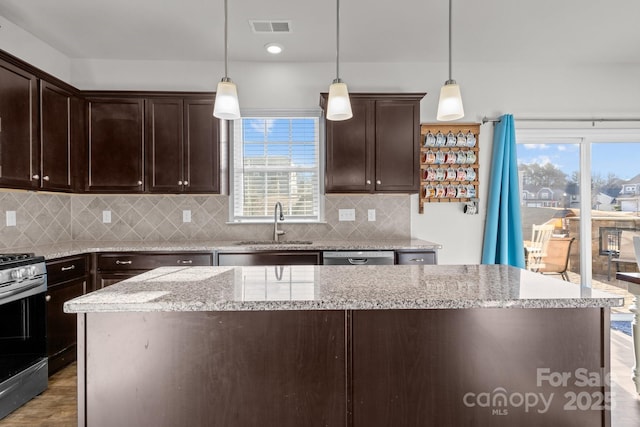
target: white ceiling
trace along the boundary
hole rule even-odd
[[[559,64],[604,63],[640,63],[640,0],[454,0],[453,62],[550,62]],[[223,0],[0,0],[0,15],[41,39],[71,58],[179,60],[207,61],[223,59]],[[341,60],[346,62],[419,61],[439,62],[447,60],[447,0],[341,0]],[[229,0],[229,61],[304,61],[322,62],[335,60],[335,2],[330,0]],[[292,33],[275,35],[255,34],[250,30],[249,19],[282,19],[292,21]],[[284,45],[285,51],[277,57],[266,54],[263,46],[271,41]]]

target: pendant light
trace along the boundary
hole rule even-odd
[[[224,76],[217,86],[213,115],[216,118],[227,120],[233,120],[241,118],[240,113],[236,86],[228,76],[228,23],[227,0],[224,0],[224,60],[225,72]]]
[[[437,121],[447,121],[456,120],[464,117],[464,112],[459,85],[452,78],[452,36],[452,0],[449,0],[449,78],[442,87],[441,89],[437,113]]]
[[[336,34],[336,77],[330,86],[327,107],[326,120],[338,121],[350,119],[353,116],[351,106],[347,85],[339,78],[339,43],[340,39],[339,35],[340,25],[340,0],[336,0],[337,5]]]

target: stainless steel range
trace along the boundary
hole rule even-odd
[[[0,419],[45,390],[48,382],[48,369],[46,349],[46,293],[47,285],[45,259],[30,253],[24,254],[0,254]]]

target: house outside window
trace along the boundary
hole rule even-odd
[[[517,143],[518,171],[523,189],[537,195],[537,199],[523,200],[522,206],[523,234],[525,241],[531,238],[533,224],[556,223],[560,217],[562,228],[556,227],[558,233],[576,239],[571,248],[568,271],[579,274],[570,280],[579,281],[582,286],[590,287],[599,280],[607,280],[608,258],[599,251],[602,228],[624,223],[626,228],[638,228],[640,205],[633,194],[640,182],[640,171],[637,160],[640,154],[640,132],[634,128],[615,128],[610,124],[580,128],[553,123],[549,128],[542,128],[539,124],[519,126],[517,130]],[[551,197],[545,200],[541,198],[540,190],[550,190]]]
[[[289,114],[283,113],[268,116],[250,115],[234,121],[232,135],[232,156],[230,217],[232,222],[272,222],[276,202],[282,202],[283,212],[288,222],[319,222],[322,218],[322,207],[320,179],[320,114],[316,112],[302,114],[298,113]]]

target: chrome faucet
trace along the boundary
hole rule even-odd
[[[278,218],[277,214],[278,210],[278,206],[280,209],[280,215],[279,220],[284,221],[283,209],[282,205],[279,201],[275,203],[274,212],[274,228],[273,239],[275,242],[279,242],[278,241],[279,236],[285,234],[285,231],[281,230],[278,230]]]

